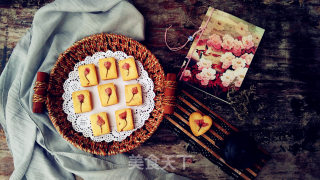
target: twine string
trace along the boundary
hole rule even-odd
[[[166,81],[166,88],[175,89],[176,89],[177,83],[176,81]]]
[[[175,105],[176,97],[177,96],[165,96],[163,99],[163,103],[164,105],[173,106]],[[166,81],[165,86],[166,84],[166,89],[170,89],[171,91],[175,91],[175,90],[177,87],[177,82],[175,81]]]
[[[200,27],[199,29],[203,29],[202,30],[200,34],[198,39],[197,40],[196,44],[198,44],[198,43],[202,36],[205,29],[206,29],[209,22],[214,11],[214,10],[213,8],[203,28]],[[179,80],[181,80],[183,76],[184,72],[188,66],[191,60],[192,54],[194,53],[195,49],[195,48],[191,51],[193,52],[186,57],[188,60],[180,76]]]
[[[165,96],[163,100],[163,103],[164,105],[175,106],[176,97],[174,96]]]
[[[33,95],[33,102],[40,102],[42,103],[46,101],[46,97],[44,95],[40,94],[36,94],[37,91],[40,90],[46,90],[48,85],[46,82],[36,81],[35,84],[34,88],[33,88],[35,92]]]
[[[33,87],[34,91],[35,91],[39,89],[47,89],[47,83],[46,82],[36,81],[35,84],[34,89]]]
[[[34,94],[33,97],[33,102],[41,102],[42,103],[46,101],[46,97],[42,95]]]
[[[189,42],[193,41],[196,35],[204,30],[201,26],[198,31],[196,31],[193,35],[188,37],[187,41],[182,45],[179,47],[170,47],[167,42],[167,34],[168,30],[173,26],[171,25],[167,28],[166,29],[164,38],[165,42],[165,43],[169,50],[170,49],[172,51],[178,51],[185,47],[188,43]]]

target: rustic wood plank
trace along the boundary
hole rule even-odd
[[[0,125],[0,179],[9,179],[9,178],[12,173],[14,168],[13,163],[13,159],[8,148],[5,135],[3,130]]]
[[[249,132],[272,154],[273,158],[261,172],[257,179],[308,179],[319,177],[320,172],[316,168],[319,161],[319,133],[313,130],[319,128],[319,109],[314,102],[319,102],[320,98],[317,92],[319,85],[314,79],[320,75],[311,70],[313,74],[307,75],[311,68],[318,68],[320,64],[318,57],[320,51],[319,34],[319,16],[320,12],[318,1],[275,1],[245,1],[241,2],[219,1],[170,1],[157,1],[152,5],[135,0],[135,4],[145,17],[147,24],[147,39],[144,44],[159,58],[166,72],[178,70],[186,54],[188,47],[179,52],[170,52],[165,46],[163,39],[165,28],[172,24],[174,28],[169,31],[169,43],[173,46],[177,46],[185,41],[186,37],[194,32],[202,21],[201,17],[206,11],[209,5],[221,10],[228,12],[261,27],[265,28],[266,32],[245,81],[245,88],[252,84],[256,85],[260,105],[264,106],[264,111],[244,121],[239,121],[229,109],[215,102],[213,98],[194,92],[200,99],[205,99],[207,104],[211,104],[211,108],[218,112],[230,122],[245,131]],[[297,163],[297,159],[304,159],[305,155],[310,157],[306,161]],[[310,76],[314,81],[307,80]]]

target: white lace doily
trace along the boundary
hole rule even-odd
[[[73,127],[77,132],[81,132],[86,137],[90,137],[93,141],[98,142],[104,141],[108,142],[115,141],[121,141],[138,129],[142,127],[147,119],[149,118],[150,114],[154,107],[154,100],[155,94],[153,90],[154,86],[153,81],[149,78],[148,74],[144,69],[142,64],[138,61],[136,61],[139,77],[137,80],[123,81],[120,73],[118,79],[108,80],[102,80],[99,76],[99,70],[98,65],[99,59],[110,57],[113,57],[117,60],[125,59],[129,57],[124,52],[118,51],[114,52],[108,51],[106,52],[98,52],[91,56],[87,56],[84,61],[79,62],[74,66],[74,70],[69,73],[69,77],[64,83],[63,87],[65,92],[62,96],[64,100],[63,105],[63,110],[67,115],[67,119],[71,122]],[[81,87],[78,72],[78,66],[86,64],[92,64],[92,63],[96,65],[97,75],[99,80],[99,84],[114,83],[117,87],[118,97],[119,103],[112,106],[102,107],[99,98],[97,86],[87,87]],[[117,132],[116,128],[115,113],[116,110],[122,109],[127,107],[125,103],[125,93],[124,86],[127,84],[133,84],[138,83],[142,85],[143,104],[139,106],[130,106],[133,112],[134,124],[135,129],[129,131]],[[90,90],[93,106],[93,110],[87,113],[75,114],[72,99],[72,92],[81,90]],[[93,136],[91,125],[89,118],[91,114],[99,113],[100,112],[107,112],[111,133],[99,136]]]

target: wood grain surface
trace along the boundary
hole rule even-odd
[[[165,28],[170,24],[174,26],[169,32],[168,38],[170,46],[177,46],[183,43],[187,37],[197,30],[208,7],[211,6],[237,16],[266,30],[244,82],[242,91],[248,90],[251,85],[255,86],[255,97],[251,102],[251,106],[256,107],[245,116],[239,119],[236,111],[229,106],[219,102],[205,94],[192,90],[192,94],[203,101],[216,112],[243,131],[249,132],[265,149],[271,153],[272,158],[260,172],[257,179],[319,179],[320,175],[320,88],[320,3],[316,0],[286,0],[282,1],[270,0],[214,1],[199,0],[176,0],[172,1],[156,0],[145,1],[139,0],[132,2],[146,19],[146,40],[142,42],[157,56],[164,68],[165,72],[177,72],[188,50],[189,46],[178,52],[170,52],[163,41]],[[166,156],[188,155],[192,156],[186,163],[186,169],[182,168],[182,158],[173,158],[175,170],[167,166],[168,171],[196,179],[230,179],[230,177],[201,155],[194,152],[192,147],[172,133],[165,126],[161,125],[155,134],[145,144],[129,153],[138,154],[147,157],[153,154],[159,158],[158,163],[163,168]],[[0,72],[2,72],[17,42],[31,26],[34,13],[49,1],[35,0],[0,1]],[[0,130],[0,179],[8,179],[14,168],[13,161],[8,148],[3,130]]]

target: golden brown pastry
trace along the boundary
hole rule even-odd
[[[116,90],[116,86],[112,83],[107,83],[109,84],[98,85],[98,89],[101,105],[105,107],[106,106],[108,106],[113,105],[118,103],[118,99]]]
[[[90,117],[91,125],[93,133],[94,136],[98,136],[110,133],[110,129],[108,120],[107,113],[105,112],[99,112],[101,113],[93,114]]]
[[[121,60],[119,62],[119,67],[122,78],[125,81],[134,80],[132,79],[137,79],[139,77],[138,72],[134,58],[131,57],[123,60]]]
[[[72,97],[74,109],[75,113],[79,113],[88,112],[92,110],[91,94],[90,93],[88,90],[83,90],[79,91],[76,91],[72,93]]]
[[[132,84],[130,85],[125,85],[125,93],[126,105],[129,106],[137,106],[142,104],[142,89],[140,84]]]
[[[196,136],[199,136],[203,134],[208,131],[211,127],[212,123],[212,119],[209,116],[205,115],[200,114],[202,113],[197,112],[193,112],[189,117],[189,125],[193,134]]]
[[[133,119],[132,110],[129,108],[125,108],[127,109],[118,110],[115,112],[117,127],[117,131],[119,132],[126,131],[134,129]]]
[[[114,79],[118,78],[118,75],[116,62],[115,58],[111,57],[112,58],[108,58],[100,59],[99,62],[99,70],[101,79],[104,80]]]
[[[95,65],[93,64],[86,64],[88,65],[83,65],[79,66],[78,70],[81,86],[86,87],[91,86],[98,85],[98,81],[96,71]]]

